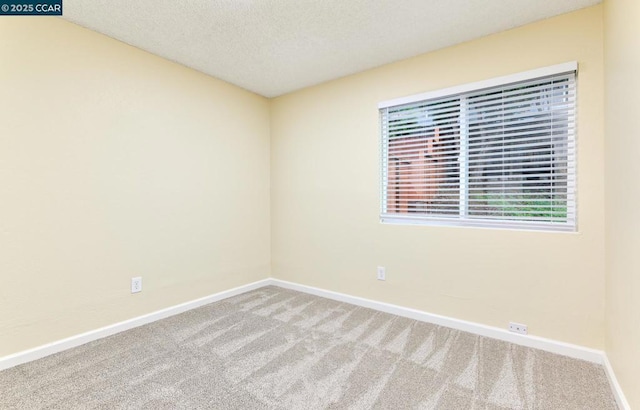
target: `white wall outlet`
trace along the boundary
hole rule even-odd
[[[131,293],[137,293],[142,291],[142,277],[133,277],[131,280]]]
[[[385,267],[378,266],[377,269],[377,279],[382,281],[386,280],[386,271]]]
[[[522,334],[526,335],[528,333],[527,326],[527,325],[511,322],[509,324],[509,331],[516,333]]]

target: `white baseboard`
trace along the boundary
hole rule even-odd
[[[610,384],[612,388],[618,407],[622,410],[630,410],[630,406],[618,382],[611,364],[606,355],[604,355],[604,361],[603,365]]]
[[[631,409],[619,384],[609,361],[603,351],[535,336],[514,334],[503,329],[435,314],[395,305],[281,280],[269,278],[164,309],[91,331],[0,358],[0,371],[25,363],[130,329],[172,316],[218,301],[266,286],[273,285],[376,310],[408,318],[439,325],[554,353],[603,365],[618,405],[623,410]]]
[[[191,301],[187,302],[114,324],[54,342],[7,356],[0,357],[0,370],[6,369],[69,349],[96,340],[127,330],[137,327],[187,311],[199,307],[269,285],[272,281],[269,279],[265,279]]]
[[[391,304],[335,292],[276,279],[270,279],[273,285],[360,306],[400,316],[425,322],[431,323],[517,344],[599,364],[603,363],[603,351],[535,336],[516,334],[503,329],[426,312]]]

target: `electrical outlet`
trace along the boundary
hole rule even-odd
[[[377,279],[382,281],[386,280],[386,271],[385,267],[378,266],[377,269]]]
[[[131,293],[137,293],[142,291],[142,277],[135,277],[131,279]]]
[[[527,326],[527,325],[511,322],[509,324],[509,331],[516,333],[522,334],[526,335],[528,333]]]

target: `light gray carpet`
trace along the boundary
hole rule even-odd
[[[70,408],[93,409],[141,408],[150,409],[344,409],[616,409],[615,403],[602,367],[597,365],[458,331],[275,287],[266,287],[88,344],[33,362],[0,372],[0,409]]]

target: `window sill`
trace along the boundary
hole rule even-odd
[[[384,214],[379,216],[381,224],[398,225],[413,225],[445,227],[479,228],[509,230],[531,231],[570,233],[577,233],[577,228],[574,224],[560,223],[538,222],[516,221],[501,221],[482,219],[465,219],[441,217],[421,217],[401,215],[394,215]]]

